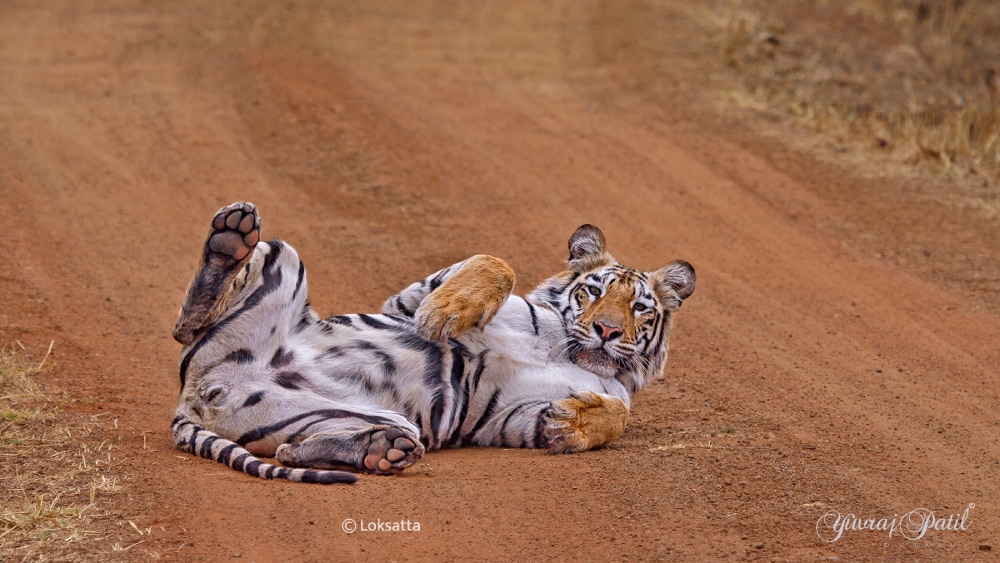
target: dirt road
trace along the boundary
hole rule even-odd
[[[118,429],[106,425],[122,490],[111,498],[110,539],[93,544],[91,557],[190,561],[481,560],[820,560],[967,560],[997,557],[1000,526],[1000,396],[999,219],[950,195],[959,188],[928,179],[855,178],[847,167],[799,153],[745,121],[718,113],[699,34],[669,2],[506,2],[489,4],[313,2],[79,2],[41,7],[35,2],[5,2],[0,12],[0,342],[18,340],[37,352],[55,341],[54,356],[40,383],[79,400],[66,409],[115,418]],[[234,200],[253,200],[263,212],[265,235],[292,242],[309,267],[313,306],[328,314],[377,310],[385,297],[436,269],[479,252],[502,256],[518,271],[520,293],[562,267],[568,235],[585,221],[602,227],[616,256],[626,264],[653,270],[678,257],[696,266],[699,286],[680,314],[665,378],[637,396],[627,433],[610,448],[573,456],[487,449],[434,452],[401,477],[363,477],[356,485],[323,487],[257,480],[176,451],[167,432],[178,392],[177,344],[168,337],[213,211]],[[834,543],[820,540],[816,522],[829,511],[886,519],[923,507],[947,518],[973,505],[963,531],[931,530],[916,542],[884,531],[848,530]],[[418,523],[420,531],[343,533],[343,520]],[[140,539],[145,543],[125,553],[110,550]]]

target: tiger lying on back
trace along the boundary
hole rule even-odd
[[[233,203],[214,215],[200,268],[189,288],[172,335],[184,345],[180,360],[181,395],[171,431],[179,448],[258,477],[322,483],[354,482],[355,474],[330,469],[346,468],[381,474],[397,473],[416,462],[427,449],[464,445],[545,448],[554,453],[577,452],[608,444],[624,431],[631,396],[663,371],[674,313],[695,288],[695,274],[690,264],[678,260],[651,274],[622,266],[606,251],[603,233],[589,224],[579,228],[569,240],[569,269],[545,281],[524,299],[511,294],[515,275],[503,260],[478,255],[442,270],[385,301],[382,315],[349,315],[320,319],[308,304],[306,271],[294,248],[279,240],[260,241],[261,222],[253,203]],[[255,456],[276,457],[284,466],[263,462]]]

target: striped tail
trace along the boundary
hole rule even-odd
[[[353,483],[358,479],[355,474],[343,471],[290,468],[268,463],[259,459],[235,442],[226,439],[182,416],[177,416],[172,423],[172,433],[178,448],[185,452],[222,463],[234,469],[256,477],[267,479],[279,478],[297,482],[325,484],[340,483]]]

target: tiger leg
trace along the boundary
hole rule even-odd
[[[277,449],[276,456],[283,464],[294,467],[305,467],[321,469],[332,469],[346,465],[376,474],[397,474],[417,461],[424,454],[424,447],[414,435],[400,427],[390,426],[358,431],[320,432],[312,435],[301,442],[281,445]]]
[[[482,446],[541,448],[548,449],[552,453],[575,453],[604,446],[620,436],[625,428],[629,412],[627,405],[620,399],[612,396],[588,391],[575,393],[568,398],[557,400],[540,399],[516,401],[497,410],[485,424],[478,424],[462,442]]]
[[[247,367],[226,374],[206,379],[181,413],[223,437],[232,440],[255,455],[276,458],[287,466],[320,469],[351,467],[363,471],[382,474],[398,473],[418,460],[426,450],[419,440],[419,429],[400,413],[362,404],[359,399],[332,400],[307,390],[274,385]]]
[[[442,341],[457,337],[473,327],[483,328],[493,318],[510,295],[515,283],[515,275],[509,265],[501,259],[486,255],[478,255],[436,273],[424,280],[413,284],[399,294],[386,300],[382,311],[387,314],[401,314],[415,318],[418,332],[425,338]]]
[[[546,446],[550,453],[573,453],[604,446],[620,436],[626,427],[629,411],[627,405],[619,398],[587,391],[575,393],[569,398],[553,401],[541,418]]]
[[[213,218],[198,272],[190,284],[173,331],[174,338],[182,344],[191,344],[199,330],[212,324],[228,309],[247,280],[240,280],[241,270],[245,278],[249,271],[242,271],[253,256],[253,250],[260,238],[261,221],[255,206],[248,202],[238,202],[220,209]]]

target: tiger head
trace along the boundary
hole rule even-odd
[[[623,266],[607,251],[603,232],[591,225],[583,225],[574,232],[569,241],[568,269],[544,282],[528,297],[533,303],[550,306],[561,314],[566,332],[566,352],[572,362],[600,376],[618,378],[632,394],[661,373],[665,362],[674,314],[695,289],[695,271],[689,263],[677,260],[654,272],[646,272]]]

